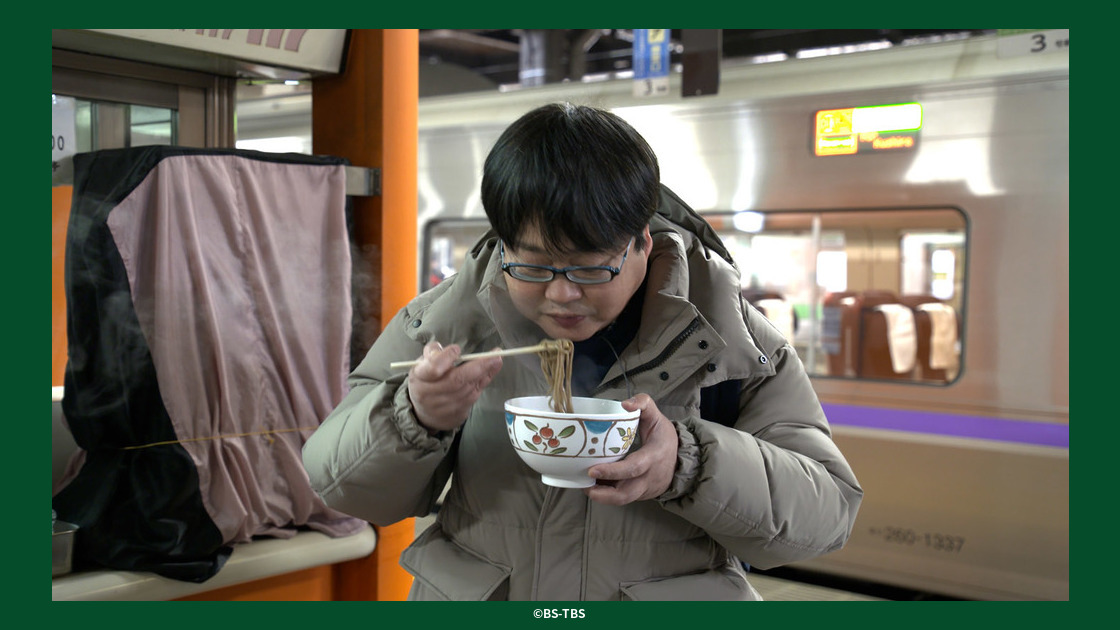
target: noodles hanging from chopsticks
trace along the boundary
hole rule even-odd
[[[542,348],[539,352],[542,370],[549,385],[550,404],[553,411],[564,413],[573,413],[571,382],[571,376],[574,351],[573,341],[566,339],[549,340],[541,342]]]

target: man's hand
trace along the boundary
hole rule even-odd
[[[462,425],[468,417],[470,409],[502,367],[502,357],[493,357],[469,361],[456,366],[462,349],[457,345],[451,345],[445,348],[437,342],[431,342],[425,346],[420,362],[411,368],[408,379],[408,393],[418,421],[431,432],[452,430]]]
[[[623,505],[636,501],[655,498],[667,491],[671,483],[677,462],[678,437],[676,429],[672,422],[661,413],[651,398],[646,394],[640,394],[622,403],[624,408],[631,411],[637,409],[641,411],[639,422],[640,447],[618,462],[596,465],[589,469],[589,475],[598,480],[597,485],[584,489],[585,494],[593,500],[609,505]]]

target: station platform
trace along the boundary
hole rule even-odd
[[[891,601],[884,598],[793,580],[752,573],[749,577],[750,582],[766,601]]]

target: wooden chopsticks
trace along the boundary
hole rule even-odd
[[[539,353],[553,349],[552,346],[543,343],[532,346],[528,346],[508,349],[502,349],[476,353],[466,354],[459,357],[460,362],[492,357]],[[410,368],[418,364],[421,360],[417,359],[416,360],[392,362],[389,367],[394,370]]]

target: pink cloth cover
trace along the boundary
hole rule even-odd
[[[353,535],[366,523],[327,508],[310,487],[301,459],[301,445],[344,395],[349,364],[351,262],[345,215],[345,172],[343,166],[280,163],[227,155],[168,156],[109,216],[109,225],[127,271],[136,312],[155,365],[159,388],[177,436],[197,467],[204,506],[228,543],[245,542],[256,536],[292,537],[296,526],[306,526],[333,536]]]

